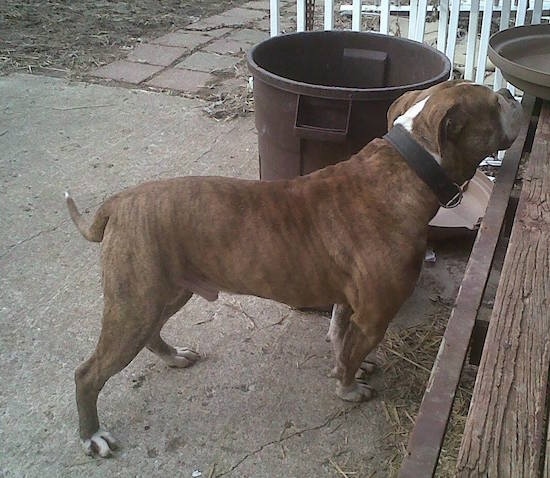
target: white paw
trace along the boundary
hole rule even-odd
[[[200,355],[192,350],[187,348],[181,347],[175,347],[176,351],[175,355],[170,356],[166,360],[167,364],[172,367],[183,368],[189,367],[195,363],[200,359]]]
[[[369,400],[373,398],[376,394],[375,389],[370,386],[364,382],[356,380],[351,386],[345,387],[338,383],[336,392],[338,396],[342,399],[346,401],[355,402],[360,402]]]
[[[112,456],[112,452],[118,448],[118,444],[112,435],[106,431],[100,430],[93,434],[91,438],[82,441],[82,445],[85,453],[90,456],[94,456],[96,454],[104,458]]]

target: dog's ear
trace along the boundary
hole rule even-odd
[[[470,137],[467,141],[464,137],[465,131],[468,127],[469,118],[465,111],[462,109],[460,104],[456,104],[449,108],[440,122],[437,131],[437,137],[439,152],[441,158],[441,165],[451,179],[459,185],[473,177],[477,168],[480,158],[470,154]],[[476,151],[480,148],[473,148]]]
[[[418,90],[416,91],[410,91],[405,93],[392,103],[387,113],[387,124],[388,130],[392,128],[395,121],[398,117],[402,115],[411,107],[419,101],[418,97],[426,91]]]
[[[456,144],[461,132],[466,124],[460,109],[460,105],[456,104],[449,108],[439,123],[438,136],[438,145],[441,156],[445,157],[445,149],[451,147]]]

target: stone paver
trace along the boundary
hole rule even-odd
[[[177,31],[177,32],[170,33],[151,41],[151,43],[156,44],[174,47],[179,47],[183,48],[187,51],[191,51],[199,46],[212,40],[212,36],[196,32]]]
[[[176,68],[181,68],[210,73],[216,71],[228,70],[235,66],[241,59],[228,56],[219,55],[214,53],[202,52],[196,52],[191,55],[181,62],[176,65]]]
[[[235,54],[248,51],[250,49],[251,45],[247,43],[224,38],[216,40],[204,48],[205,51],[220,54]]]
[[[152,65],[168,66],[187,52],[185,48],[152,44],[143,44],[136,47],[128,56],[128,60],[133,62],[146,63]]]
[[[268,38],[269,38],[269,33],[260,30],[250,29],[238,29],[228,35],[227,38],[228,40],[232,40],[240,42],[248,43],[252,45],[260,42]]]
[[[147,87],[167,89],[190,94],[195,94],[205,87],[214,88],[218,92],[234,89],[242,82],[243,59],[252,46],[269,37],[269,0],[252,0],[241,7],[236,7],[214,16],[204,18],[179,30],[162,35],[135,47],[124,60],[120,60],[93,71],[90,76]],[[236,82],[230,82],[236,75],[240,76]],[[281,3],[288,5],[286,0]]]
[[[226,11],[221,14],[220,15],[226,18],[232,19],[236,21],[240,25],[256,20],[258,20],[266,16],[268,12],[259,11],[242,8],[238,7]]]
[[[245,25],[257,20],[264,18],[269,13],[259,10],[248,10],[241,8],[235,8],[225,12],[222,14],[212,16],[204,19],[196,23],[189,25],[186,29],[195,30],[201,30],[211,28],[229,26],[238,26]]]
[[[99,68],[92,72],[93,76],[99,77],[112,80],[136,84],[140,83],[162,70],[162,66],[151,65],[140,63],[132,62],[124,60],[120,60]]]
[[[208,73],[178,68],[169,68],[153,78],[146,83],[149,86],[174,90],[191,93],[195,93],[199,90],[215,80],[214,76]]]
[[[268,10],[269,10],[270,6],[268,1],[264,0],[257,0],[255,1],[251,1],[243,5],[242,6],[241,8],[249,9]]]

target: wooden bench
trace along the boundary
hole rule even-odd
[[[550,475],[550,464],[546,458],[547,450],[550,458],[550,442],[546,439],[549,401],[548,388],[548,377],[550,369],[550,100],[543,103],[527,168],[523,176],[523,185],[491,317],[458,459],[457,476],[522,477],[536,478]]]
[[[471,341],[474,356],[483,353],[460,453],[457,474],[461,476],[527,477],[550,476],[550,465],[546,462],[546,475],[542,474],[548,402],[547,391],[550,353],[550,217],[550,103],[525,97],[523,104],[526,120],[516,141],[506,153],[485,215],[472,250],[462,283],[433,367],[399,475],[403,478],[422,478],[434,475],[460,377]],[[525,157],[529,157],[528,167],[523,177],[523,186],[506,255],[490,323],[485,325],[477,319],[520,162]],[[485,330],[487,334],[484,348],[482,343]]]

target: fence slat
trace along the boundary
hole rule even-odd
[[[519,0],[518,6],[516,11],[515,26],[521,26],[525,24],[526,13],[527,5],[527,0]],[[517,94],[516,93],[516,87],[510,84],[509,83],[508,88],[513,95]]]
[[[516,14],[515,26],[521,26],[525,24],[526,13],[527,7],[527,0],[519,0],[518,8]]]
[[[458,29],[458,23],[460,11],[460,0],[451,0],[451,11],[448,34],[446,53],[447,56],[453,63],[454,59],[456,46],[456,42]]]
[[[483,12],[483,16],[481,33],[480,44],[478,52],[478,58],[477,69],[475,79],[475,83],[484,84],[487,57],[488,43],[490,35],[490,30],[493,12],[493,0],[485,0],[485,7]]]
[[[278,36],[281,30],[280,25],[280,0],[270,0],[270,36]]]
[[[380,11],[380,32],[384,34],[389,34],[390,12],[390,0],[381,0]]]
[[[355,31],[361,31],[362,21],[362,1],[360,0],[353,0],[352,21],[352,30]]]
[[[334,1],[332,0],[325,0],[324,3],[324,29],[327,30],[332,30],[334,27]]]
[[[467,49],[466,53],[465,70],[464,77],[468,80],[473,80],[474,76],[474,67],[476,54],[477,38],[477,34],[479,19],[480,0],[472,0],[468,28]]]
[[[508,28],[510,22],[511,12],[511,0],[503,0],[500,24],[499,29],[502,30]],[[503,87],[504,79],[501,71],[497,68],[495,72],[495,78],[493,88],[496,91]]]
[[[416,37],[416,18],[418,14],[418,0],[410,0],[409,23],[409,31],[406,37],[410,40],[414,40]]]
[[[419,0],[418,5],[418,9],[416,18],[415,37],[414,39],[417,41],[423,41],[425,30],[426,17],[427,9],[427,0]]]
[[[297,32],[304,32],[306,28],[306,0],[297,0],[296,4],[297,20]]]
[[[449,17],[449,0],[440,0],[439,15],[438,30],[437,45],[437,49],[442,52],[446,52],[447,36],[448,25]]]
[[[542,19],[543,0],[535,0],[534,3],[533,7],[532,24],[540,24]]]

